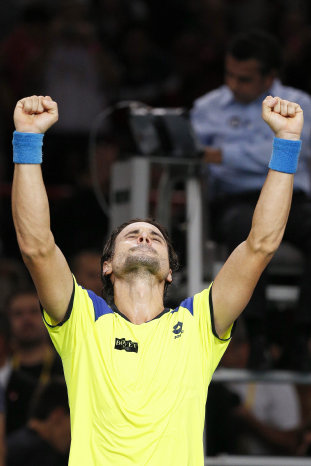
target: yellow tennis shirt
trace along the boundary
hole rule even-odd
[[[64,322],[56,325],[43,310],[44,319],[55,347],[62,359],[68,391],[71,417],[71,433],[72,437],[69,466],[127,466],[132,465],[147,466],[200,466],[204,465],[203,448],[203,435],[206,397],[210,380],[230,340],[220,340],[213,332],[213,322],[211,288],[184,300],[176,309],[166,309],[156,318],[140,325],[133,324],[117,311],[108,306],[105,300],[75,283],[73,296]],[[225,338],[230,337],[230,329]]]

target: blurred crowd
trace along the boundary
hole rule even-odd
[[[59,104],[60,120],[45,138],[43,172],[50,202],[52,229],[58,244],[64,252],[79,283],[97,293],[101,293],[100,270],[100,252],[109,228],[107,213],[102,210],[94,193],[89,165],[89,134],[97,114],[120,101],[137,101],[156,107],[183,107],[190,109],[197,97],[222,85],[224,78],[224,56],[229,42],[235,33],[259,28],[271,33],[279,39],[283,50],[283,65],[280,73],[283,84],[311,93],[311,76],[306,72],[311,52],[311,4],[307,0],[294,2],[275,0],[170,0],[161,4],[154,0],[45,0],[39,1],[11,0],[9,9],[4,1],[0,5],[0,363],[0,457],[0,465],[14,466],[66,464],[70,441],[69,409],[64,385],[61,361],[52,348],[42,321],[38,298],[20,258],[10,211],[10,194],[13,169],[11,144],[13,127],[12,115],[16,101],[28,95],[51,95]],[[311,455],[311,386],[242,386],[212,384],[209,396],[210,406],[218,407],[207,411],[208,454],[227,453]],[[95,162],[102,195],[109,202],[109,183],[112,164],[121,156],[120,137],[107,123],[97,145]],[[227,367],[246,368],[249,346],[243,331],[230,346],[222,364]],[[176,235],[177,249],[183,257],[184,245],[181,235]],[[177,212],[182,231],[184,218]]]

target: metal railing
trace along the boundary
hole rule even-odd
[[[204,466],[311,466],[311,458],[284,457],[275,457],[241,456],[234,456],[223,455],[216,457],[211,457],[205,458]]]
[[[221,382],[248,383],[253,382],[276,383],[289,383],[296,384],[311,385],[311,373],[305,373],[289,371],[278,370],[264,371],[254,371],[242,369],[236,369],[220,368],[215,371],[211,382]],[[309,465],[311,466],[311,460]]]

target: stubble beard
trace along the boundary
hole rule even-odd
[[[131,274],[135,273],[138,275],[144,275],[146,274],[157,275],[160,270],[160,262],[158,258],[153,256],[137,255],[131,255],[126,258],[123,268],[123,273],[131,273]]]
[[[153,249],[145,246],[137,246],[134,248],[132,248],[120,268],[119,271],[122,275],[133,274],[141,276],[146,275],[158,275],[161,269],[161,263],[160,259],[156,253]],[[156,254],[144,254],[144,250],[153,252]],[[139,249],[139,253],[135,252]]]

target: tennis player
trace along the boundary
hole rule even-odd
[[[102,273],[104,284],[103,298],[79,286],[72,274],[65,258],[55,243],[50,227],[49,205],[41,171],[43,135],[58,119],[57,104],[49,97],[33,96],[18,101],[14,114],[15,130],[13,140],[15,166],[12,197],[13,218],[21,254],[35,284],[43,310],[43,317],[54,345],[62,358],[70,403],[72,441],[69,466],[130,466],[200,466],[204,465],[203,436],[205,405],[210,380],[230,340],[233,324],[247,304],[261,274],[281,242],[290,208],[294,177],[301,145],[300,136],[303,124],[303,113],[299,105],[270,96],[263,101],[262,117],[276,134],[266,180],[256,207],[249,236],[232,253],[209,288],[185,300],[175,309],[164,309],[163,298],[165,289],[172,281],[177,262],[176,255],[163,227],[150,220],[134,220],[122,225],[111,236],[104,249],[102,260]]]

